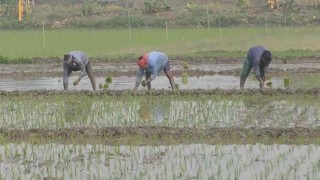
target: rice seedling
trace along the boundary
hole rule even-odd
[[[264,126],[271,118],[274,125],[282,126],[286,126],[297,123],[301,126],[319,125],[317,119],[320,113],[319,110],[320,105],[318,97],[312,96],[297,97],[288,95],[284,101],[282,96],[274,96],[270,99],[257,102],[254,100],[257,96],[244,97],[240,96],[225,97],[217,95],[209,96],[171,96],[169,100],[160,95],[158,96],[145,96],[148,100],[160,104],[156,109],[156,105],[149,104],[153,113],[158,108],[161,115],[161,121],[155,121],[156,117],[154,113],[150,114],[150,125],[157,125],[172,127],[195,127],[218,126],[228,127],[241,126]],[[74,126],[89,127],[100,127],[131,126],[146,125],[141,120],[140,116],[138,111],[142,101],[141,97],[127,95],[122,97],[102,96],[92,97],[76,95],[60,95],[58,96],[7,97],[1,96],[0,109],[1,124],[3,128],[21,128],[25,129],[36,128],[66,128]],[[256,119],[261,119],[261,123],[256,124]],[[257,110],[259,113],[249,113]]]
[[[182,60],[181,65],[184,71],[185,69],[185,71],[188,70],[189,70],[189,64],[187,62],[183,61]]]
[[[181,82],[182,80],[182,84],[188,84],[188,78],[182,78]]]
[[[108,83],[104,83],[103,88],[104,89],[108,89],[109,88],[109,84]]]
[[[188,82],[188,74],[185,72],[181,74],[182,82],[183,84],[187,84]]]
[[[266,81],[266,86],[270,88],[272,88],[272,83],[273,82],[269,81],[267,83]]]
[[[108,76],[105,78],[105,82],[108,83],[112,83],[112,77],[111,76]]]
[[[175,89],[179,89],[180,88],[178,83],[175,83]]]
[[[291,87],[290,86],[290,79],[287,77],[285,77],[283,81],[283,84],[285,88]]]

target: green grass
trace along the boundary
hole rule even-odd
[[[0,54],[3,59],[8,58],[12,60],[40,57],[60,57],[65,53],[72,50],[81,50],[87,52],[90,57],[103,57],[107,58],[130,57],[135,57],[148,51],[157,50],[165,52],[171,56],[218,56],[222,57],[227,56],[238,57],[242,57],[250,47],[259,44],[263,45],[272,51],[275,56],[291,57],[310,56],[314,56],[319,55],[320,44],[318,43],[320,38],[320,29],[307,27],[291,28],[277,28],[223,28],[220,33],[219,28],[207,29],[169,29],[168,34],[168,40],[165,29],[132,29],[131,41],[129,31],[130,30],[51,30],[45,31],[45,45],[42,30],[12,31],[0,31]]]

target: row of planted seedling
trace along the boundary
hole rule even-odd
[[[283,96],[268,98],[257,96],[244,97],[242,96],[232,96],[228,97],[220,96],[187,96],[183,98],[173,96],[169,98],[165,98],[161,96],[147,96],[143,97],[133,96],[118,97],[108,96],[99,97],[79,96],[43,96],[1,97],[0,108],[0,123],[3,128],[66,128],[78,126],[87,127],[102,127],[125,126],[149,125],[158,126],[181,127],[245,127],[249,126],[260,127],[270,126],[275,127],[286,127],[299,126],[314,127],[319,125],[319,102],[318,97],[312,96],[306,96],[302,97],[294,96]]]
[[[78,145],[74,143],[70,144],[36,144],[23,143],[19,144],[4,144],[0,146],[1,157],[0,166],[0,179],[42,179],[46,178],[69,179],[99,179],[103,178],[112,179],[202,179],[218,178],[221,179],[281,179],[285,178],[294,179],[317,179],[320,175],[320,163],[319,145],[263,145],[259,144],[251,145],[217,145],[199,144],[148,146],[138,145],[129,146],[123,145],[109,146],[111,145],[94,144]]]
[[[283,82],[283,87],[285,88],[289,88],[290,87],[292,82],[291,83],[289,77],[284,77]],[[271,77],[267,77],[266,82],[265,83],[267,87],[272,88],[273,86],[272,79],[271,81],[272,78]]]
[[[181,61],[180,64],[182,66],[181,79],[182,84],[188,84],[188,75],[189,65],[187,62],[183,61]],[[112,77],[110,76],[106,76],[105,78],[105,82],[101,83],[99,83],[99,89],[108,89],[110,85],[112,82]],[[283,80],[283,85],[285,88],[289,88],[291,84],[289,77],[285,76]],[[273,87],[272,83],[271,76],[267,76],[269,77],[266,77],[266,83],[265,83],[267,87],[271,88]],[[144,88],[146,85],[146,80],[144,79],[141,84]],[[178,83],[175,84],[175,89],[179,89],[179,87],[180,87]],[[75,83],[77,82],[73,82],[74,87],[76,85]],[[254,75],[253,78],[255,78]]]
[[[181,61],[180,65],[182,66],[183,70],[182,69],[181,80],[182,84],[188,84],[188,72],[187,72],[189,69],[189,64],[187,62],[183,61]],[[143,87],[146,87],[147,83],[146,84],[146,79],[143,79],[141,84],[142,84]],[[175,82],[175,89],[179,89],[180,87],[179,83]]]

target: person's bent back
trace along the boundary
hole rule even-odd
[[[165,53],[161,52],[154,51],[139,57],[137,63],[139,67],[137,74],[135,85],[133,89],[137,90],[138,87],[142,80],[143,75],[145,75],[146,80],[145,84],[143,80],[143,86],[147,85],[147,86],[150,91],[151,87],[151,81],[155,79],[163,69],[169,81],[172,88],[173,90],[175,87],[175,82],[174,84],[173,74],[171,70],[170,63],[170,61],[168,57]]]
[[[92,85],[93,90],[97,90],[96,89],[95,79],[93,75],[92,70],[88,56],[83,52],[81,51],[72,51],[67,54],[64,55],[63,70],[64,68],[63,79],[64,90],[68,90],[68,78],[70,75],[72,71],[81,71],[80,75],[74,83],[74,85],[78,85],[81,79],[82,79],[87,73],[89,77]]]
[[[266,79],[265,75],[269,65],[272,61],[272,57],[271,52],[262,46],[254,46],[248,50],[247,56],[245,59],[242,70],[240,80],[240,88],[242,89],[244,86],[246,80],[252,68],[256,78],[260,84],[260,88],[264,88],[264,83]]]

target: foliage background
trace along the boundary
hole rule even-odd
[[[21,23],[17,21],[17,5],[16,0],[0,0],[0,29],[40,28],[44,22],[46,27],[55,29],[68,28],[120,29],[129,27],[129,19],[131,28],[163,28],[167,25],[173,28],[186,28],[230,27],[239,26],[251,27],[256,26],[293,26],[318,25],[320,19],[318,1],[311,0],[279,1],[278,9],[269,9],[267,0],[246,0],[244,5],[242,0],[191,0],[187,1],[181,0],[57,0],[53,1],[45,0],[26,0],[24,19]]]

